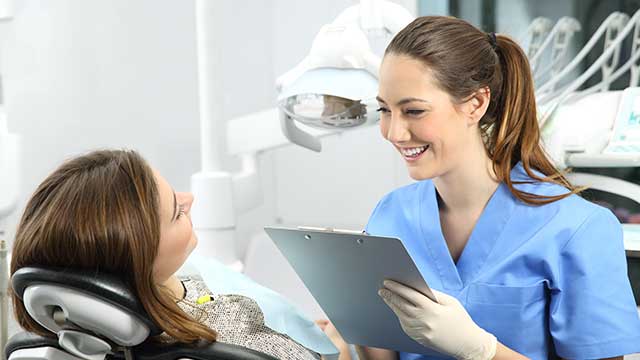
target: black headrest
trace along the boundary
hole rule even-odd
[[[29,286],[36,284],[54,284],[59,285],[89,294],[119,307],[135,316],[149,327],[151,335],[157,335],[163,332],[157,326],[149,317],[137,298],[125,284],[122,280],[110,274],[102,273],[90,273],[85,270],[77,270],[65,268],[52,268],[26,267],[18,270],[13,274],[11,280],[13,289],[17,296],[22,299],[25,289]]]

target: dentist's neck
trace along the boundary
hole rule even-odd
[[[470,149],[463,164],[459,165],[454,169],[439,177],[433,179],[433,181],[441,200],[440,211],[445,213],[452,212],[462,212],[477,211],[483,209],[499,185],[492,167],[492,162],[485,152],[483,146],[478,149]]]

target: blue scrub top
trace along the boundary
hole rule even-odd
[[[505,184],[500,184],[481,214],[457,263],[453,261],[441,231],[436,190],[431,180],[425,180],[398,189],[385,196],[378,204],[370,218],[366,230],[369,234],[399,237],[430,287],[456,297],[479,326],[496,336],[502,344],[533,359],[564,358],[603,358],[640,352],[640,321],[628,278],[621,225],[610,211],[574,195],[547,205],[530,206],[515,198]],[[533,181],[518,163],[511,172],[512,181],[528,181],[534,183],[515,185],[519,190],[541,195],[562,195],[568,191],[559,185]],[[400,353],[400,359],[433,359],[423,355]]]

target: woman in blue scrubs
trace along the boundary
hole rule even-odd
[[[470,359],[564,358],[569,359],[621,358],[625,354],[640,352],[640,321],[628,279],[620,224],[610,211],[585,200],[548,159],[541,146],[532,77],[526,56],[517,44],[505,36],[485,33],[462,20],[446,17],[423,17],[415,20],[395,37],[387,49],[381,66],[379,96],[381,134],[396,148],[405,161],[411,177],[419,181],[385,195],[374,210],[366,229],[370,234],[400,237],[426,280],[435,291],[438,303],[403,285],[387,280],[379,294],[396,314],[406,333],[424,346],[437,351],[445,358]],[[429,359],[433,357],[363,347],[361,357],[371,359]]]

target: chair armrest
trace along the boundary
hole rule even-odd
[[[239,346],[219,342],[215,342],[211,344],[193,345],[179,344],[165,345],[146,342],[145,344],[135,347],[133,350],[136,359],[143,360],[173,360],[185,358],[196,360],[278,360],[278,359],[260,352]],[[20,332],[10,338],[5,350],[5,355],[8,360],[11,353],[22,349],[26,349],[42,347],[51,347],[65,351],[59,345],[57,339],[53,337],[45,337],[26,332]],[[121,353],[109,356],[107,358],[115,358],[124,359],[124,355]]]
[[[45,337],[38,335],[26,332],[19,332],[11,337],[8,342],[4,350],[5,358],[8,359],[10,354],[18,350],[25,349],[35,348],[40,347],[52,347],[63,350],[58,343],[57,338],[53,337]]]
[[[279,360],[269,355],[251,349],[236,345],[219,342],[215,342],[210,344],[194,345],[179,344],[171,345],[161,345],[148,342],[134,348],[136,359],[145,360],[172,360],[186,358],[197,360]]]

